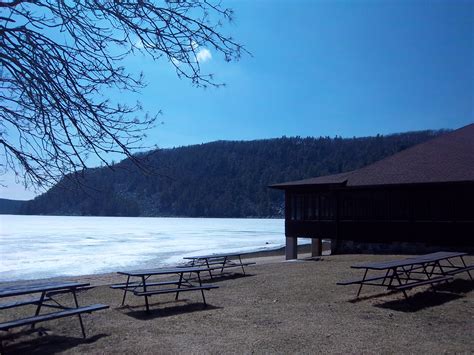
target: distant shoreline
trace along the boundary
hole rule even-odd
[[[78,215],[56,214],[26,214],[4,213],[0,213],[1,216],[19,216],[42,217],[85,217],[89,218],[93,217],[100,218],[164,218],[173,219],[171,218],[182,219],[186,218],[193,219],[279,219],[284,220],[284,217],[280,216],[271,216],[259,217],[255,216],[241,217],[213,217],[205,216],[207,217],[191,216],[137,216],[114,216],[92,215]]]

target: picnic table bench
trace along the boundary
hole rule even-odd
[[[0,323],[0,331],[7,331],[13,328],[30,325],[33,330],[35,325],[41,322],[77,315],[78,317],[83,337],[86,338],[86,335],[81,314],[86,313],[90,313],[109,308],[109,306],[102,304],[96,304],[85,306],[79,306],[76,293],[90,288],[91,284],[67,281],[62,282],[52,282],[21,284],[0,287],[0,298],[8,298],[29,295],[41,294],[31,298],[11,301],[0,304],[0,310],[10,309],[27,305],[36,305],[36,310],[34,315],[29,317],[7,321]],[[65,306],[53,297],[59,294],[71,294],[74,302],[74,306]],[[50,313],[40,314],[42,308],[53,308],[58,310]],[[3,346],[0,340],[0,351],[3,355]]]
[[[224,269],[233,268],[241,268],[244,276],[245,272],[244,266],[247,266],[257,264],[254,262],[242,262],[242,253],[229,253],[225,254],[214,254],[195,256],[184,257],[185,260],[188,260],[188,264],[185,266],[203,266],[207,268],[211,279],[213,278],[212,270],[220,270],[220,274],[223,274]]]
[[[468,253],[456,252],[446,252],[443,251],[424,255],[397,260],[359,264],[350,267],[354,269],[365,269],[363,279],[356,279],[338,282],[337,285],[351,285],[356,284],[360,285],[356,296],[358,298],[364,285],[385,287],[390,290],[402,291],[405,297],[408,298],[406,290],[420,286],[429,285],[434,289],[436,284],[449,281],[453,279],[453,275],[464,272],[467,272],[472,281],[472,276],[469,271],[474,269],[474,265],[466,265],[463,257]],[[383,272],[373,276],[367,277],[369,271]],[[454,263],[455,259],[459,263]]]
[[[127,293],[131,292],[134,296],[143,296],[145,300],[146,311],[149,312],[149,306],[148,297],[154,295],[176,293],[175,300],[177,300],[181,292],[200,291],[203,299],[204,306],[207,306],[204,291],[218,288],[218,286],[209,284],[203,284],[201,280],[200,273],[210,271],[206,268],[196,267],[176,267],[172,268],[164,268],[141,270],[127,272],[123,271],[117,273],[127,276],[126,282],[109,286],[114,289],[119,289],[123,290],[122,306],[124,306]],[[155,276],[178,276],[178,279],[170,280],[151,280]],[[198,280],[198,284],[191,282],[190,278],[186,278],[184,274],[195,274]],[[140,280],[131,282],[131,278],[137,278]],[[170,286],[174,285],[175,287],[162,288],[162,286]]]

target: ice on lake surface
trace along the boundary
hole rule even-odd
[[[181,263],[183,256],[187,256],[225,252],[246,252],[277,248],[284,245],[284,219],[226,219],[204,218],[147,218],[125,217],[88,217],[0,215],[0,281],[34,279],[58,276],[84,275],[147,267],[157,267]]]

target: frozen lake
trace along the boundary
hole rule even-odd
[[[0,281],[23,280],[59,276],[69,276],[113,272],[123,269],[166,266],[182,262],[183,256],[223,252],[245,252],[272,249],[284,246],[284,219],[224,219],[202,218],[161,218],[103,217],[35,216],[0,215]]]

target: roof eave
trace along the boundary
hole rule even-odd
[[[327,187],[342,187],[346,186],[347,181],[343,181],[345,182],[329,183],[297,183],[293,184],[289,183],[279,184],[268,185],[267,187],[269,188],[281,190],[286,190],[311,187],[313,188],[318,187],[322,188]]]

